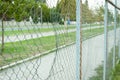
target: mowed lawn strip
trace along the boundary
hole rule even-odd
[[[1,57],[0,59],[1,63],[0,61],[0,66],[2,66],[12,62],[24,59],[28,57],[30,57],[37,54],[40,54],[49,50],[51,50],[57,47],[55,46],[58,46],[58,47],[63,45],[67,45],[73,42],[75,42],[76,38],[76,32],[69,32],[71,33],[67,33],[55,35],[43,37],[32,39],[21,41],[13,42],[5,43],[5,46],[4,51],[0,57]],[[95,29],[88,30],[84,30],[82,31],[83,35],[82,33],[83,40],[85,40],[98,35],[103,33],[104,31],[104,29],[102,28],[97,28]],[[57,42],[57,45],[56,44]]]

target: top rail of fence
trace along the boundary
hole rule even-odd
[[[112,0],[107,0],[111,5],[119,10],[120,10],[120,6],[116,5]]]

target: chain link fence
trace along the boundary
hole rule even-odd
[[[81,18],[76,20],[78,20],[77,31],[77,32],[81,34],[76,36],[79,37],[75,39],[79,40],[77,42],[77,44],[81,44],[80,45],[76,47],[80,47],[77,54],[79,55],[78,59],[80,59],[80,65],[79,69],[80,71],[78,77],[79,75],[81,76],[76,79],[81,80],[119,80],[119,78],[114,78],[116,73],[113,74],[116,64],[118,64],[119,56],[119,39],[120,41],[119,34],[120,34],[119,27],[119,2],[120,4],[119,0],[95,0],[97,1],[91,0],[78,0],[78,2],[80,1],[81,6],[78,6],[80,4],[77,4],[77,8],[81,10],[75,15],[79,14]],[[80,20],[80,24],[79,22]],[[79,27],[80,25],[80,29]],[[79,51],[80,49],[80,53]],[[87,30],[84,30],[85,29]]]
[[[120,44],[120,38],[119,36],[120,32],[119,28],[120,24],[119,25],[120,11],[119,0],[113,1],[115,0],[96,0],[96,2],[93,0],[0,0],[0,80],[112,80],[113,76],[113,70],[118,62],[120,55],[120,50],[119,52]]]
[[[119,53],[120,55],[118,48],[119,50],[119,45],[120,47],[119,42],[120,40],[119,35],[120,33],[119,26],[120,28],[119,24],[120,14],[120,10],[119,8],[120,6],[118,5],[120,2],[119,0],[108,0],[106,3],[108,4],[107,9],[108,9],[107,13],[108,13],[107,17],[108,23],[107,22],[108,28],[107,26],[108,31],[107,36],[108,34],[107,38],[108,42],[107,43],[108,47],[107,48],[107,55],[106,59],[107,57],[106,62],[107,62],[106,65],[106,79],[111,80],[112,78],[113,72],[116,65],[117,63],[118,65]],[[112,36],[113,35],[115,36]]]
[[[97,0],[95,3],[94,0],[81,0],[81,42],[82,40],[81,45],[81,49],[82,55],[80,55],[81,60],[80,62],[82,66],[80,67],[81,71],[82,71],[80,75],[83,77],[79,80],[102,80],[103,75],[102,71],[103,71],[102,67],[103,69],[104,53],[104,8],[103,4],[104,6],[104,1],[101,1]],[[99,71],[101,72],[99,75]]]
[[[75,1],[71,0],[74,4],[74,5],[71,6],[71,2],[69,3],[63,0],[62,1],[56,0],[0,0],[0,80],[75,80],[75,50],[75,30],[76,32],[75,25],[75,15]],[[71,12],[74,10],[74,13]],[[71,10],[68,9],[71,8]]]

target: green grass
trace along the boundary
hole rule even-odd
[[[56,48],[56,37],[54,36],[46,36],[48,37],[44,37],[33,39],[27,40],[14,42],[6,43],[5,44],[5,48],[2,56],[0,57],[5,58],[5,60],[1,60],[0,66],[4,65],[4,64],[18,60],[28,57],[32,56],[33,55],[39,54],[46,51],[50,50],[54,48]],[[66,45],[74,41],[75,41],[75,32],[73,33],[69,33],[69,35],[67,34],[62,34],[58,35],[58,39],[59,41],[58,46],[65,45]]]
[[[116,60],[117,62],[119,60],[119,62],[116,64],[115,69],[113,69],[112,74],[112,80],[120,80],[120,61],[119,59],[118,56],[117,57]],[[119,46],[116,46],[117,50],[116,48],[116,52],[117,54],[118,55],[119,51]]]
[[[57,45],[58,47],[63,45],[67,45],[73,42],[75,42],[76,37],[76,33],[75,32],[71,32],[69,33],[59,34],[56,36],[53,35],[51,36],[42,37],[38,38],[32,39],[21,41],[13,42],[5,43],[5,46],[4,51],[0,57],[0,66],[2,66],[15,61],[21,60],[28,57],[38,54],[42,53],[46,51],[51,50],[54,48],[56,48],[56,41],[58,42]],[[83,35],[82,33],[83,40],[85,40],[98,35],[103,33],[104,31],[104,29],[102,28],[97,28],[95,29],[88,30],[84,30],[82,31]]]
[[[120,64],[116,66],[115,70],[113,70],[113,64],[112,66],[113,58],[113,49],[115,48],[112,48],[108,56],[107,57],[107,61],[106,74],[106,80],[120,80],[120,72],[119,74],[120,70]],[[103,64],[101,64],[94,70],[96,71],[96,75],[92,76],[89,80],[102,80],[103,78]],[[118,46],[116,46],[116,60],[115,60],[117,63],[118,59]]]
[[[89,27],[92,26],[90,27],[99,26],[104,26],[104,24],[85,24],[87,25],[83,25],[83,27]]]
[[[112,80],[120,80],[120,61],[115,67],[115,69],[113,71]]]

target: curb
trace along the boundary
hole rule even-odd
[[[59,48],[55,48],[51,50],[44,52],[40,54],[38,54],[34,56],[28,58],[18,61],[12,63],[5,66],[0,67],[0,71],[11,67],[15,66],[19,64],[21,64],[28,61],[35,59],[39,57],[45,56],[46,55],[57,50],[57,49],[61,49],[71,45],[75,44],[75,42],[72,42],[72,43],[58,47]],[[96,35],[101,35],[102,33],[99,34],[90,36],[90,37],[83,39],[83,41],[84,41],[93,37],[98,36]]]
[[[4,66],[0,67],[0,71],[14,66],[18,65],[31,60],[44,56],[48,54],[57,50],[57,49],[61,49],[71,45],[75,44],[75,42],[72,42],[72,43],[58,47],[59,48],[55,48],[51,50],[44,52],[40,54],[38,54],[34,56],[28,58],[18,61],[12,63]]]

